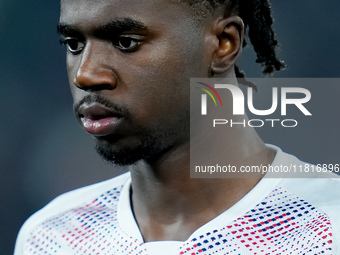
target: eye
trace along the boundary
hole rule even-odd
[[[113,43],[114,45],[121,50],[126,51],[132,51],[137,48],[137,47],[141,42],[140,40],[132,37],[125,36],[121,36],[117,38],[113,41]]]
[[[68,51],[75,55],[80,53],[84,48],[85,47],[85,43],[75,38],[66,38],[61,42],[62,44],[67,46]]]

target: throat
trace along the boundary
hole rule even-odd
[[[136,222],[145,242],[158,241],[185,241],[199,228],[213,220],[231,207],[241,199],[258,183],[259,179],[217,179],[203,180],[190,179],[186,181],[186,188],[176,189],[168,187],[168,190],[154,188],[152,194],[143,193],[132,191],[131,204]]]
[[[183,242],[187,240],[198,227],[194,226],[197,224],[190,224],[189,221],[184,221],[180,220],[169,224],[161,224],[158,222],[143,221],[138,223],[141,232],[143,237],[144,242],[163,241],[179,241]]]
[[[172,155],[154,165],[147,164],[135,166],[131,173],[132,186],[131,195],[131,205],[135,219],[145,242],[168,240],[177,241],[185,241],[198,229],[208,223],[233,206],[252,190],[263,177],[261,174],[252,178],[190,178],[189,163],[188,157],[183,157],[183,153],[172,154]],[[271,163],[275,154],[264,147],[261,149],[256,149],[253,153],[249,153],[248,148],[243,150],[239,149],[239,155],[242,155],[241,159],[246,160],[253,165],[267,164]],[[253,157],[245,157],[248,155],[253,155]]]

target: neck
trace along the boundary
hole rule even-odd
[[[214,218],[232,206],[251,190],[260,180],[263,177],[259,175],[252,178],[190,178],[190,152],[189,142],[169,151],[156,161],[150,162],[144,162],[137,166],[131,171],[132,179],[132,203],[136,219],[145,241],[168,240],[185,240],[198,228]],[[272,162],[274,156],[274,152],[268,149],[257,136],[256,133],[250,130],[245,132],[242,136],[236,136],[246,141],[234,143],[230,143],[230,139],[223,139],[228,145],[226,149],[221,157],[229,164],[234,165],[238,165],[243,159],[248,161],[247,164],[252,165],[268,164]],[[251,157],[251,155],[256,155],[256,157]]]
[[[195,136],[169,149],[156,158],[141,162],[131,170],[132,182],[132,202],[134,214],[145,241],[168,240],[185,240],[198,228],[214,218],[232,206],[251,190],[262,178],[261,174],[254,175],[249,178],[215,178],[190,178],[190,147],[193,151]],[[275,153],[266,147],[253,128],[243,127],[224,128],[223,132],[213,142],[215,150],[204,150],[200,159],[202,163],[211,161],[216,162],[222,162],[226,165],[234,166],[238,168],[242,165],[263,165],[271,163]],[[196,133],[197,140],[196,147],[207,149],[205,145],[211,142],[211,137],[203,130]],[[229,115],[237,121],[241,121],[241,117],[236,118]]]

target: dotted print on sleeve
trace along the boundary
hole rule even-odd
[[[120,227],[117,221],[117,209],[118,201],[122,187],[118,189],[116,188],[107,192],[91,202],[82,207],[78,207],[47,220],[42,223],[33,231],[25,249],[25,254],[61,254],[65,255],[74,254],[89,254],[93,255],[118,254],[147,254],[141,247],[143,245],[136,240],[126,235]]]
[[[249,254],[259,255],[314,254],[332,254],[332,230],[330,221],[324,213],[319,211],[306,201],[302,200],[282,189],[278,188],[270,193],[264,200],[246,214],[225,227],[217,229],[193,239],[183,245],[180,255],[187,254],[193,255],[200,254],[238,254],[239,249],[246,248]]]

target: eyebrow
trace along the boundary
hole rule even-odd
[[[109,39],[116,35],[122,34],[123,32],[130,31],[140,31],[147,30],[147,27],[140,21],[135,20],[130,18],[122,18],[124,19],[120,19],[112,21],[106,24],[102,25],[97,28],[94,29],[94,34],[96,37],[105,39]],[[75,29],[70,25],[63,23],[59,23],[57,27],[57,32],[61,35],[66,36],[83,37],[82,34]]]
[[[120,34],[124,32],[131,31],[138,31],[147,30],[147,28],[142,22],[128,18],[123,18],[125,19],[116,20],[102,26],[95,30],[94,34],[98,37],[105,38],[112,37],[112,35],[116,34]]]
[[[82,37],[81,33],[74,29],[70,25],[62,23],[59,23],[57,26],[57,30],[58,34],[65,36]]]

